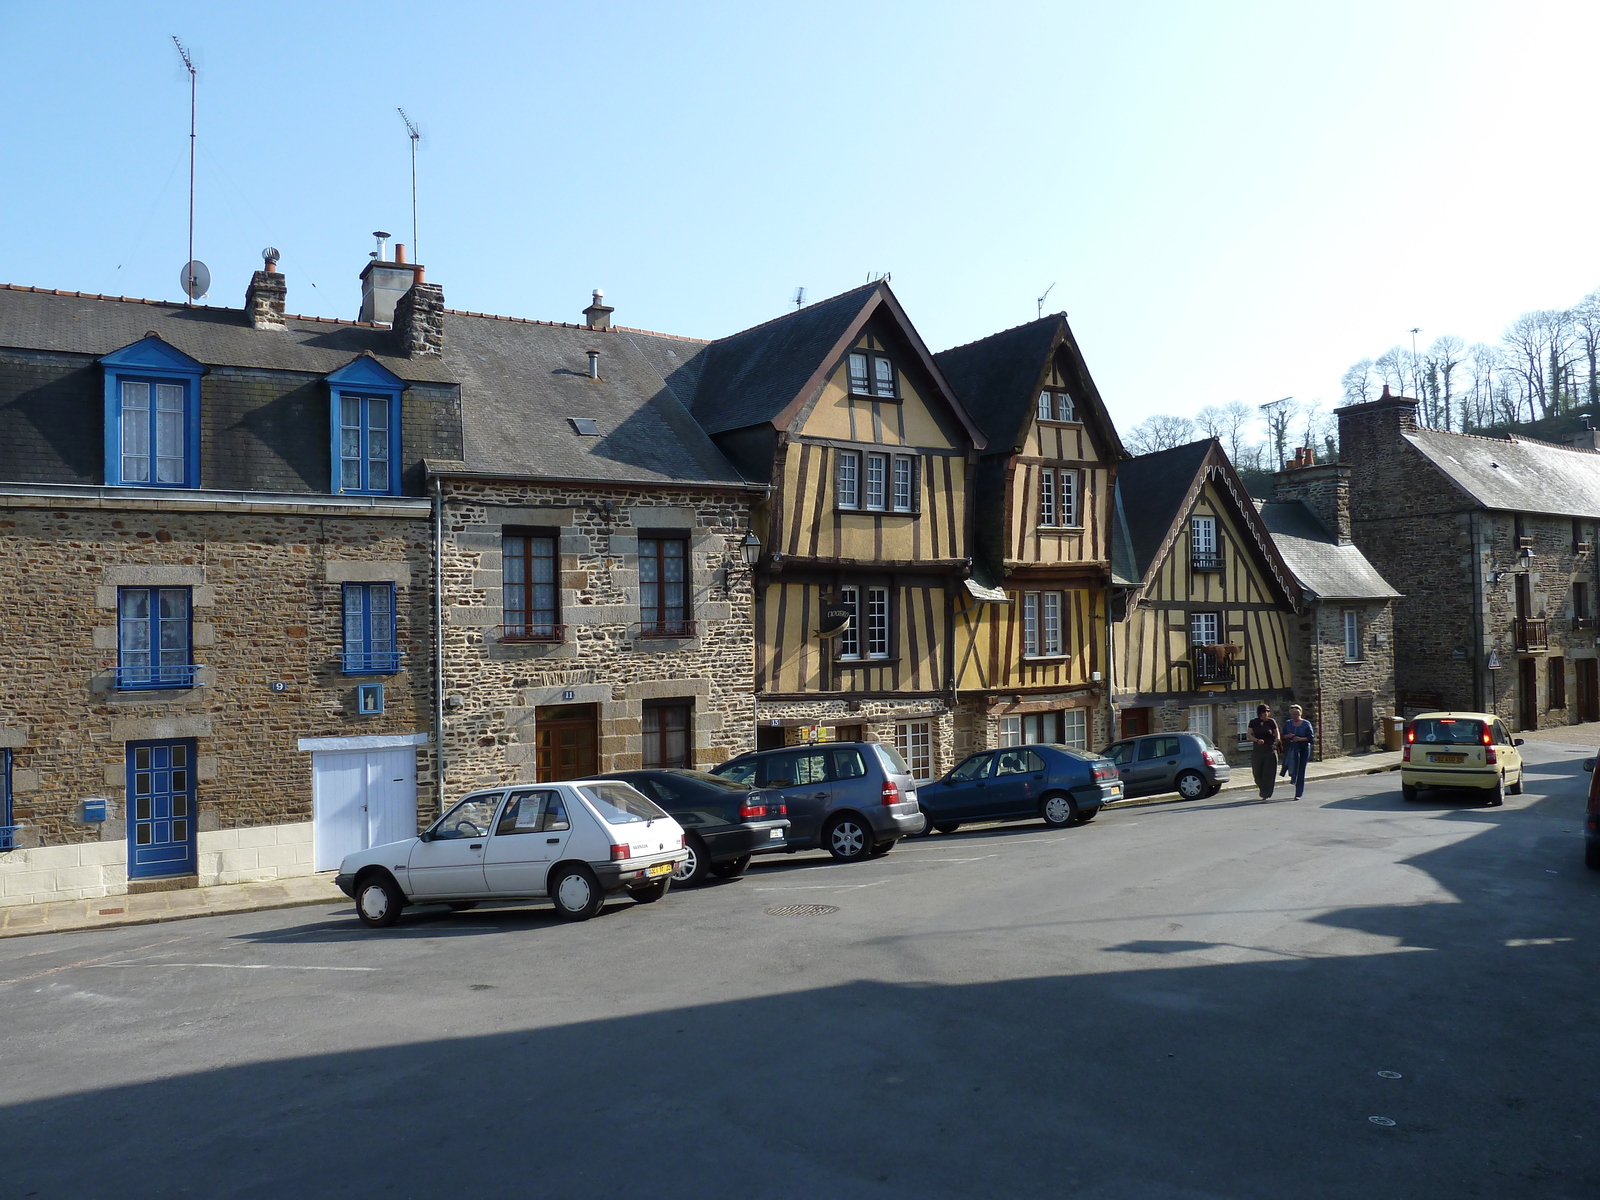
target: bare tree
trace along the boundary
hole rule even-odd
[[[1206,405],[1199,410],[1195,417],[1195,424],[1206,436],[1220,440],[1224,438],[1226,427],[1226,416],[1223,409],[1214,405]]]
[[[1426,353],[1427,372],[1435,406],[1435,425],[1446,430],[1452,429],[1453,395],[1453,380],[1456,370],[1463,364],[1465,353],[1464,339],[1448,334],[1437,337]]]
[[[1268,446],[1277,458],[1273,469],[1280,468],[1286,460],[1286,452],[1289,429],[1297,407],[1292,396],[1258,406],[1266,421],[1268,433]]]
[[[1600,365],[1596,362],[1600,354],[1600,290],[1596,290],[1583,298],[1569,311],[1578,349],[1587,362],[1587,403],[1592,407],[1600,407]]]
[[[1375,388],[1373,380],[1373,370],[1374,364],[1372,358],[1363,358],[1348,368],[1341,378],[1344,398],[1349,403],[1358,403],[1372,399]]]
[[[1406,395],[1406,379],[1409,355],[1403,347],[1395,345],[1373,360],[1372,367],[1379,381],[1390,389],[1393,395]]]
[[[1548,417],[1555,411],[1554,400],[1546,379],[1547,357],[1551,353],[1550,328],[1543,312],[1533,311],[1519,315],[1503,333],[1502,340],[1508,351],[1506,366],[1519,378],[1531,414]]]
[[[1245,449],[1247,433],[1256,416],[1255,410],[1248,404],[1238,399],[1222,407],[1225,420],[1224,431],[1220,436],[1227,450],[1230,459],[1237,463]]]
[[[1306,403],[1299,411],[1302,434],[1298,445],[1310,449],[1317,455],[1327,454],[1327,447],[1335,440],[1331,433],[1336,427],[1335,418],[1324,408],[1320,398]],[[1333,461],[1336,455],[1330,454],[1324,461]]]
[[[1132,429],[1125,440],[1128,448],[1138,454],[1152,453],[1182,445],[1194,440],[1196,431],[1195,423],[1188,418],[1164,414],[1158,414],[1148,417]]]

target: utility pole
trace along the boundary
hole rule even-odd
[[[1420,332],[1420,328],[1414,327],[1410,331],[1412,341],[1413,357],[1413,389],[1416,397],[1419,401],[1423,400],[1420,374],[1420,364],[1417,351],[1416,335]],[[1423,412],[1428,413],[1429,411],[1426,407]]]
[[[193,238],[194,232],[195,163],[197,73],[189,52],[174,34],[172,38],[190,78],[191,86],[191,122],[189,166],[189,198],[188,253],[187,261],[188,285],[185,289],[187,305],[192,306],[195,278],[193,270],[194,254]]]

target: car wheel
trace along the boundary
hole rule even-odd
[[[887,840],[875,844],[869,852],[868,856],[872,858],[879,858],[888,853],[896,845],[896,840]]]
[[[1587,839],[1585,843],[1585,864],[1586,868],[1600,870],[1600,840]]]
[[[1182,798],[1189,800],[1204,798],[1209,786],[1207,782],[1198,771],[1188,770],[1179,774],[1175,782],[1176,789]]]
[[[449,902],[448,906],[452,911],[461,912],[472,910],[477,907],[480,902],[475,900],[463,901]]]
[[[1210,787],[1206,793],[1207,798],[1217,795],[1223,788],[1222,782],[1214,782]]]
[[[949,821],[936,823],[933,827],[941,834],[951,834],[957,831],[960,827],[961,822]]]
[[[1486,805],[1490,807],[1502,806],[1505,789],[1503,775],[1497,781],[1487,798]]]
[[[358,917],[362,924],[370,928],[383,928],[391,926],[397,921],[406,903],[405,895],[394,881],[384,873],[379,872],[367,876],[357,882],[354,898]]]
[[[1416,802],[1419,798],[1419,789],[1416,785],[1402,784],[1401,790],[1403,800],[1407,802]]]
[[[924,809],[922,811],[924,818],[924,825],[921,831],[915,836],[924,837],[930,836],[935,830],[937,826],[931,814]]]
[[[604,902],[604,894],[596,878],[586,866],[575,864],[559,868],[551,877],[549,891],[557,912],[564,919],[576,921],[589,919],[599,912]]]
[[[1086,812],[1080,811],[1077,821],[1079,825],[1087,824],[1102,812],[1102,806],[1098,805]]]
[[[691,834],[685,838],[684,845],[689,857],[675,868],[671,876],[673,882],[680,886],[693,886],[703,881],[710,865],[710,859],[703,842],[697,835]]]
[[[859,818],[852,816],[838,817],[828,825],[823,835],[823,845],[835,859],[846,862],[859,861],[867,857],[872,848],[873,840],[870,828]]]
[[[1053,828],[1064,828],[1074,823],[1078,817],[1078,811],[1075,803],[1071,797],[1062,793],[1053,793],[1043,798],[1040,809],[1042,818],[1047,825]]]
[[[1516,782],[1508,786],[1505,790],[1512,795],[1523,795],[1523,775],[1519,772]]]
[[[673,876],[669,875],[654,882],[629,889],[629,896],[638,903],[643,904],[653,903],[663,898],[668,892],[673,882]]]
[[[745,872],[751,861],[751,855],[747,854],[733,859],[711,865],[709,869],[711,874],[719,878],[728,879],[739,877]]]

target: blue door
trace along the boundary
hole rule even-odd
[[[197,873],[195,814],[194,740],[131,742],[126,747],[127,777],[127,826],[129,843],[128,874],[130,879]]]

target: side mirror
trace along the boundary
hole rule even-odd
[[[1518,739],[1514,738],[1512,741],[1512,746],[1522,746],[1524,743],[1524,739]]]
[[[430,842],[435,839],[432,830],[429,830],[424,830],[419,836],[419,840],[425,843]]]
[[[1592,773],[1595,769],[1596,759],[1591,757],[1583,760],[1582,765],[1584,771]]]

